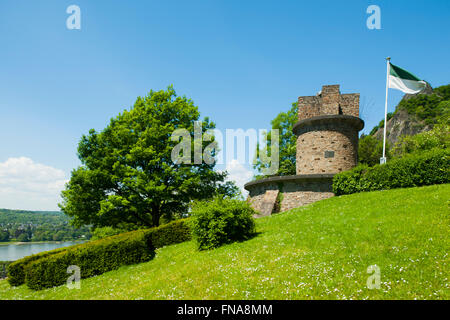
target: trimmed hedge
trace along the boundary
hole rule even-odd
[[[26,283],[29,288],[36,290],[47,288],[64,284],[68,280],[67,268],[72,265],[79,266],[81,273],[81,278],[86,278],[101,274],[105,272],[119,268],[120,266],[143,262],[150,260],[154,256],[154,251],[147,239],[145,231],[138,230],[86,243],[32,262],[26,267]]]
[[[435,149],[419,154],[411,154],[401,158],[392,160],[383,165],[377,165],[370,167],[363,165],[358,166],[351,170],[337,174],[333,177],[333,192],[337,195],[342,195],[355,193],[359,192],[423,186],[428,185],[450,183],[450,150],[446,149]]]
[[[191,230],[190,225],[188,221],[190,219],[179,219],[164,225],[154,228],[148,230],[151,242],[154,248],[160,248],[169,245],[183,242],[191,240]]]
[[[60,248],[31,255],[15,261],[10,264],[8,268],[8,282],[13,286],[19,286],[25,283],[26,267],[32,262],[45,257],[61,252],[67,249],[69,247]]]
[[[11,261],[0,261],[0,279],[2,279],[7,277],[7,273],[8,267],[11,263]]]
[[[23,269],[25,273],[25,282],[29,288],[36,290],[57,286],[65,283],[70,275],[67,272],[67,268],[71,265],[75,265],[80,268],[81,278],[86,278],[101,274],[105,272],[117,269],[121,266],[144,262],[148,261],[153,258],[155,249],[172,244],[183,242],[191,239],[190,229],[186,219],[181,219],[156,228],[146,229],[133,231],[97,240],[71,247],[67,247],[60,252],[49,254],[29,262],[24,265]]]

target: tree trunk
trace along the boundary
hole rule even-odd
[[[160,214],[160,209],[156,207],[154,207],[151,214],[152,216],[152,220],[154,228],[155,227],[159,226]]]

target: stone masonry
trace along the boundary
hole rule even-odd
[[[297,135],[296,154],[296,176],[272,177],[247,183],[245,187],[249,192],[248,200],[255,209],[260,212],[260,217],[278,211],[284,211],[304,205],[333,196],[332,189],[332,178],[334,174],[353,168],[357,164],[358,134],[365,124],[359,117],[359,94],[340,94],[339,85],[325,85],[316,96],[302,96],[298,98],[298,121],[294,126],[293,131]]]
[[[327,85],[322,87],[322,89],[316,96],[302,96],[298,98],[298,121],[322,115],[336,115],[340,114],[349,115],[356,117],[359,117],[359,99],[360,95],[356,93],[352,94],[340,94],[339,85]]]

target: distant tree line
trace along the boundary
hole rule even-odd
[[[20,242],[39,241],[66,241],[73,240],[90,239],[91,234],[89,225],[76,228],[69,224],[70,218],[60,212],[31,211],[0,209],[0,242],[16,241]]]

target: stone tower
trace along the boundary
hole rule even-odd
[[[358,134],[365,124],[359,117],[359,94],[340,94],[339,85],[327,85],[322,87],[321,92],[315,96],[302,96],[298,98],[298,121],[294,126],[293,131],[297,135],[296,156],[296,175],[311,174],[333,174],[353,168],[357,164]]]
[[[296,152],[296,175],[288,176],[274,176],[249,182],[244,186],[249,192],[248,200],[254,209],[259,212],[259,216],[269,215],[276,212],[284,211],[328,198],[333,196],[332,181],[335,174],[352,168],[357,164],[358,132],[364,127],[364,123],[359,117],[359,94],[340,94],[339,85],[327,85],[315,96],[302,96],[298,98],[298,121],[293,128],[293,132],[297,135]]]

